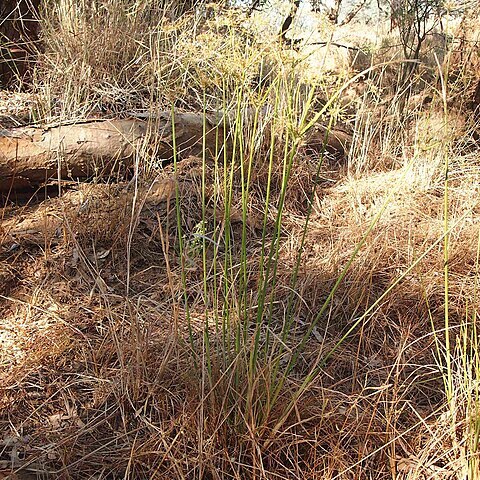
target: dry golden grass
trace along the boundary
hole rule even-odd
[[[8,414],[24,449],[34,468],[80,478],[103,471],[131,477],[178,478],[207,475],[218,478],[282,475],[287,479],[296,469],[308,478],[363,477],[375,469],[388,473],[389,462],[425,453],[423,437],[439,425],[425,427],[421,418],[431,419],[443,403],[442,384],[434,361],[430,317],[442,328],[442,246],[433,249],[376,308],[327,366],[298,404],[287,425],[266,452],[261,449],[262,439],[231,430],[222,408],[222,391],[200,391],[189,359],[184,312],[177,301],[182,294],[181,275],[172,243],[167,264],[165,238],[174,241],[173,205],[168,206],[168,196],[144,208],[131,241],[130,295],[125,298],[126,252],[130,208],[124,206],[129,196],[104,185],[73,191],[22,213],[27,219],[55,217],[60,224],[48,232],[40,228],[50,223],[37,221],[38,231],[16,236],[15,245],[5,239],[2,268],[8,291],[2,292],[2,366],[3,407]],[[305,306],[297,315],[300,331],[319,308],[371,220],[393,189],[395,194],[334,297],[328,316],[316,329],[295,374],[288,382],[294,389],[302,370],[306,372],[323,352],[327,352],[353,320],[364,312],[442,233],[442,200],[437,170],[428,179],[421,165],[415,168],[341,179],[335,186],[318,193],[307,237],[296,291]],[[478,308],[474,284],[478,238],[480,173],[477,167],[458,179],[450,197],[453,229],[451,243],[451,312],[460,323],[467,311]],[[287,212],[278,267],[286,278],[277,285],[279,299],[287,294],[289,272],[296,257],[302,225],[301,212]],[[213,313],[202,311],[200,266],[193,257],[187,289],[192,299],[190,315],[201,333],[203,318]],[[198,222],[190,188],[182,198],[192,226]],[[249,233],[250,268],[255,271],[258,232]],[[275,318],[282,322],[282,304],[277,304]],[[195,168],[190,165],[191,178],[195,179]]]
[[[326,157],[318,168],[319,156],[300,147],[295,156],[278,237],[274,229],[282,193],[284,152],[295,111],[277,90],[266,95],[280,97],[278,121],[264,120],[270,131],[253,148],[255,159],[247,205],[242,202],[242,164],[191,157],[160,169],[146,158],[139,177],[129,182],[70,185],[61,196],[21,206],[7,201],[0,218],[0,478],[143,479],[479,479],[479,348],[476,329],[479,306],[480,164],[469,138],[475,127],[461,103],[442,109],[447,100],[432,84],[426,90],[433,100],[396,117],[394,105],[380,105],[381,75],[368,80],[356,109],[354,145],[346,158]],[[130,16],[105,0],[112,16],[73,15],[74,10],[52,11],[44,31],[47,46],[40,73],[45,76],[37,111],[49,119],[58,113],[50,109],[49,95],[56,96],[67,76],[61,116],[89,115],[98,110],[104,96],[117,92],[128,100],[119,113],[146,108],[165,108],[171,98],[181,98],[189,108],[226,107],[235,92],[245,93],[244,111],[261,100],[247,85],[261,56],[277,61],[272,75],[289,77],[293,64],[272,46],[246,50],[240,20],[217,16],[204,22],[197,36],[192,31],[195,18],[163,19],[155,32],[147,10]],[[257,331],[254,321],[262,298],[262,245],[279,240],[275,281],[268,281],[266,319],[259,327],[258,344],[282,345],[260,356],[252,377],[249,362]],[[450,350],[445,345],[445,241],[448,236],[448,299]],[[246,342],[236,348],[236,326],[242,324],[243,295],[248,299]],[[276,402],[269,402],[288,361],[296,351],[300,355],[283,379]],[[226,306],[233,329],[224,333],[216,321],[225,317]],[[268,155],[273,158],[267,215]],[[224,179],[232,174],[231,195],[225,195]],[[449,160],[449,185],[445,196],[445,158]],[[120,24],[129,26],[121,37],[113,34]],[[49,66],[64,47],[69,54]],[[290,319],[294,321],[285,338],[283,327]],[[62,13],[61,32],[52,30]],[[465,80],[464,92],[470,92],[472,80]],[[98,31],[110,27],[109,34],[99,38]],[[292,289],[292,276],[298,261],[298,272]],[[153,86],[145,80],[158,73]],[[230,234],[230,248],[222,248]],[[458,81],[451,89],[460,94]]]

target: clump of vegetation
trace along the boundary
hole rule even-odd
[[[171,158],[157,158],[166,137],[154,136],[138,146],[131,171],[105,178],[98,174],[83,183],[49,178],[42,198],[21,204],[12,192],[6,195],[0,223],[0,303],[1,467],[16,479],[31,473],[43,478],[314,479],[479,479],[479,346],[478,331],[480,247],[480,175],[473,113],[458,97],[473,98],[476,39],[462,44],[462,61],[453,63],[458,42],[452,40],[436,70],[410,72],[411,95],[406,100],[403,62],[380,51],[381,60],[362,72],[307,71],[307,56],[299,42],[261,38],[249,27],[247,11],[219,5],[177,5],[157,1],[49,0],[40,12],[42,46],[33,80],[37,121],[75,123],[91,118],[147,118],[155,127],[159,114],[170,117]],[[198,155],[185,154],[174,117],[182,111],[201,115],[203,128]]]

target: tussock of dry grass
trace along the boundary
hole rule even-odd
[[[32,223],[37,215],[36,247],[27,236],[16,237],[14,250],[11,241],[4,240],[3,269],[13,285],[3,295],[2,364],[3,403],[28,438],[26,455],[43,469],[67,472],[98,472],[99,462],[106,471],[126,472],[134,478],[150,471],[160,478],[187,478],[201,467],[215,478],[255,475],[252,461],[260,461],[259,455],[244,448],[262,444],[262,435],[232,430],[223,412],[221,391],[202,396],[188,356],[188,333],[183,326],[186,312],[181,308],[181,277],[175,251],[174,207],[168,194],[146,201],[131,239],[130,296],[125,298],[126,264],[125,250],[131,219],[131,194],[103,184],[74,190],[22,213]],[[261,456],[265,474],[300,469],[307,478],[315,478],[320,470],[327,479],[351,468],[353,477],[386,462],[387,448],[374,454],[378,446],[396,438],[395,454],[404,457],[417,453],[415,436],[424,430],[418,418],[431,416],[442,403],[441,382],[435,367],[430,318],[442,329],[442,252],[439,244],[399,283],[340,349],[296,407],[284,430]],[[298,313],[298,333],[313,318],[370,222],[393,190],[394,194],[333,299],[328,315],[316,328],[288,389],[295,389],[297,375],[314,365],[318,356],[327,353],[350,323],[375,301],[442,233],[442,197],[438,187],[440,171],[434,169],[427,180],[421,165],[358,178],[345,177],[334,186],[317,192],[296,290],[304,306]],[[478,224],[478,176],[468,172],[450,192],[451,218],[451,314],[460,323],[474,307]],[[295,200],[285,218],[279,264],[284,279],[277,286],[281,298],[299,247],[302,211],[294,211]],[[195,210],[199,186],[198,159],[182,165],[189,188],[182,194],[187,232],[202,218]],[[205,314],[199,294],[200,264],[192,263],[187,284],[193,322],[201,333]],[[253,228],[248,240],[252,253],[260,238]],[[358,459],[373,453],[364,465],[353,467]],[[282,322],[282,305],[275,306],[277,322]],[[60,223],[53,226],[38,219],[50,217]],[[168,269],[165,260],[166,240],[170,243]],[[252,272],[259,268],[251,259]],[[218,453],[228,447],[228,456]],[[402,436],[413,424],[418,426]],[[163,175],[168,187],[168,171]]]
[[[478,479],[478,342],[476,333],[480,232],[480,169],[476,152],[467,149],[465,139],[474,127],[460,104],[444,115],[441,95],[432,86],[433,100],[403,115],[379,104],[381,89],[372,77],[361,96],[352,150],[343,158],[297,149],[293,161],[278,238],[275,229],[282,193],[284,151],[295,132],[295,109],[281,91],[254,91],[248,86],[260,57],[278,58],[273,77],[304,106],[297,77],[287,90],[292,65],[270,46],[260,48],[245,37],[238,17],[211,17],[198,23],[192,15],[175,20],[164,16],[153,25],[147,1],[135,15],[104,3],[111,16],[76,11],[72,3],[64,0],[45,17],[46,50],[41,64],[44,118],[57,115],[46,100],[57,95],[65,77],[68,104],[57,106],[65,117],[99,112],[106,94],[126,100],[120,110],[168,107],[172,98],[181,99],[191,108],[230,108],[241,96],[246,113],[265,94],[269,99],[258,142],[248,143],[254,126],[246,124],[244,159],[254,158],[247,206],[242,204],[242,166],[238,158],[187,158],[159,169],[157,164],[140,165],[142,174],[126,183],[67,184],[60,196],[22,206],[7,202],[0,219],[0,472],[35,473],[44,478],[361,479]],[[279,239],[275,270],[266,281],[265,321],[255,324],[262,299],[262,249]],[[448,237],[448,297],[450,352],[446,351],[444,237]],[[261,347],[252,378],[251,357],[256,341]],[[444,173],[446,154],[450,166],[447,197]],[[269,118],[276,95],[279,120]],[[224,179],[231,175],[231,195],[225,196]],[[49,65],[66,44],[69,54]],[[298,359],[287,372],[288,361],[298,353]],[[349,121],[358,108],[341,114]],[[237,327],[247,339],[238,344]],[[87,56],[77,37],[90,47]],[[294,319],[287,336],[283,326]],[[291,276],[299,264],[293,288]],[[267,183],[270,197],[266,215]],[[114,35],[122,25],[124,36]],[[230,331],[222,323],[228,317]]]

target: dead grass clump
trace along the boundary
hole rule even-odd
[[[478,467],[478,348],[477,331],[479,250],[480,172],[476,156],[460,156],[454,145],[468,130],[460,111],[437,113],[446,97],[439,94],[402,118],[382,100],[381,82],[364,89],[362,121],[354,128],[351,154],[342,159],[303,147],[305,125],[319,110],[321,118],[340,117],[336,104],[323,112],[299,81],[292,63],[279,56],[280,70],[255,92],[249,85],[259,60],[270,47],[258,49],[231,18],[169,18],[153,19],[157,3],[72,2],[61,0],[46,14],[45,89],[58,92],[67,85],[65,115],[101,107],[104,93],[128,99],[123,108],[170,106],[183,96],[184,106],[220,107],[229,114],[230,146],[201,157],[176,157],[160,169],[156,159],[138,152],[140,165],[130,183],[62,186],[59,196],[21,207],[12,204],[2,212],[0,227],[0,277],[11,284],[0,288],[0,392],[0,468],[11,474],[35,473],[48,478],[149,478],[268,479],[272,478],[357,479],[476,478]],[[56,59],[63,39],[69,50],[65,58]]]
[[[292,290],[289,283],[299,250],[303,252],[295,290],[295,322],[282,354],[281,369],[299,344],[375,216],[383,210],[322,317],[310,333],[274,407],[267,406],[273,365],[261,362],[253,388],[248,385],[248,346],[241,347],[233,356],[221,346],[236,339],[222,334],[222,304],[229,295],[213,270],[232,266],[241,258],[242,216],[235,218],[235,210],[242,212],[241,173],[235,169],[229,220],[223,191],[216,182],[224,176],[223,167],[193,157],[165,169],[152,186],[113,188],[105,184],[83,188],[23,210],[24,222],[45,226],[48,214],[59,224],[15,237],[14,213],[3,220],[4,237],[3,261],[15,264],[15,251],[22,251],[26,267],[15,271],[18,285],[3,298],[5,325],[24,325],[23,330],[4,329],[9,347],[3,350],[2,363],[17,362],[2,373],[3,401],[15,423],[15,431],[3,423],[4,430],[21,442],[24,459],[14,458],[13,466],[83,479],[94,474],[124,476],[243,478],[301,475],[310,478],[364,478],[374,469],[385,477],[425,447],[425,432],[434,428],[419,418],[432,418],[444,402],[434,346],[443,334],[432,335],[430,321],[442,330],[442,259],[441,242],[413,267],[415,263],[443,234],[440,168],[416,166],[382,174],[337,179],[337,184],[314,194],[310,223],[303,246],[300,242],[315,170],[300,154],[286,202],[279,254],[277,280],[271,283],[272,318],[260,336],[262,346],[270,338],[280,339]],[[451,251],[451,313],[454,324],[466,316],[476,295],[471,283],[476,265],[478,183],[472,169],[463,175],[457,169],[456,186],[450,191]],[[248,274],[252,306],[258,302],[258,273],[262,230],[247,228]],[[201,234],[220,244],[229,227],[235,247],[225,252],[209,244],[204,261]],[[313,381],[285,418],[283,407],[294,399],[303,378],[320,365]],[[261,177],[257,171],[249,208],[260,209],[264,198]],[[208,182],[205,189],[209,223],[202,225],[202,179]],[[180,209],[184,257],[179,256],[177,204]],[[230,305],[232,325],[243,321],[238,303]],[[266,236],[272,235],[276,215],[272,207]],[[358,320],[362,319],[342,344],[342,337]],[[280,198],[275,190],[271,197],[273,207]],[[391,293],[384,293],[400,279]],[[14,447],[4,447],[9,456]],[[233,297],[241,300],[241,289]],[[248,407],[253,390],[254,404]]]
[[[38,115],[48,119],[52,117],[83,118],[94,115],[122,116],[168,109],[173,105],[192,110],[226,109],[230,95],[238,89],[254,83],[258,75],[258,65],[264,56],[271,56],[266,49],[259,50],[256,40],[248,34],[243,25],[244,19],[240,10],[228,9],[221,15],[214,15],[206,6],[199,6],[196,14],[193,10],[177,16],[171,12],[173,7],[151,0],[131,5],[131,2],[104,0],[91,3],[62,0],[43,10],[41,19],[44,50],[40,55],[35,87],[41,95]],[[255,99],[255,91],[245,88],[245,93]]]

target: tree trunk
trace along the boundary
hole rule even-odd
[[[170,112],[164,112],[154,119],[99,120],[53,127],[46,129],[29,127],[0,130],[0,192],[35,187],[58,179],[77,180],[95,176],[106,177],[121,173],[132,167],[137,155],[146,155],[160,162],[172,160],[174,156],[174,149],[179,158],[194,155],[202,155],[204,144],[208,154],[215,154],[216,149],[225,148],[230,149],[230,145],[222,145],[225,120],[223,115],[207,117],[206,121],[201,113],[179,113],[175,115],[175,121],[173,126]],[[344,132],[334,131],[326,132],[325,126],[317,125],[306,138],[305,146],[310,150],[321,151],[325,148],[330,151],[344,155],[352,139]]]
[[[171,160],[174,155],[173,131],[175,131],[175,144],[178,155],[199,155],[202,150],[204,121],[202,114],[186,113],[175,114],[174,129],[172,125],[170,112],[165,112],[153,121],[137,119],[93,121],[54,127],[46,129],[29,127],[0,131],[0,191],[30,187],[41,184],[53,179],[79,179],[95,176],[108,176],[119,170],[124,171],[132,166],[138,153],[143,152],[161,160]],[[217,133],[219,138],[224,138],[220,122],[207,118],[207,132],[205,140],[207,149],[215,148]]]

